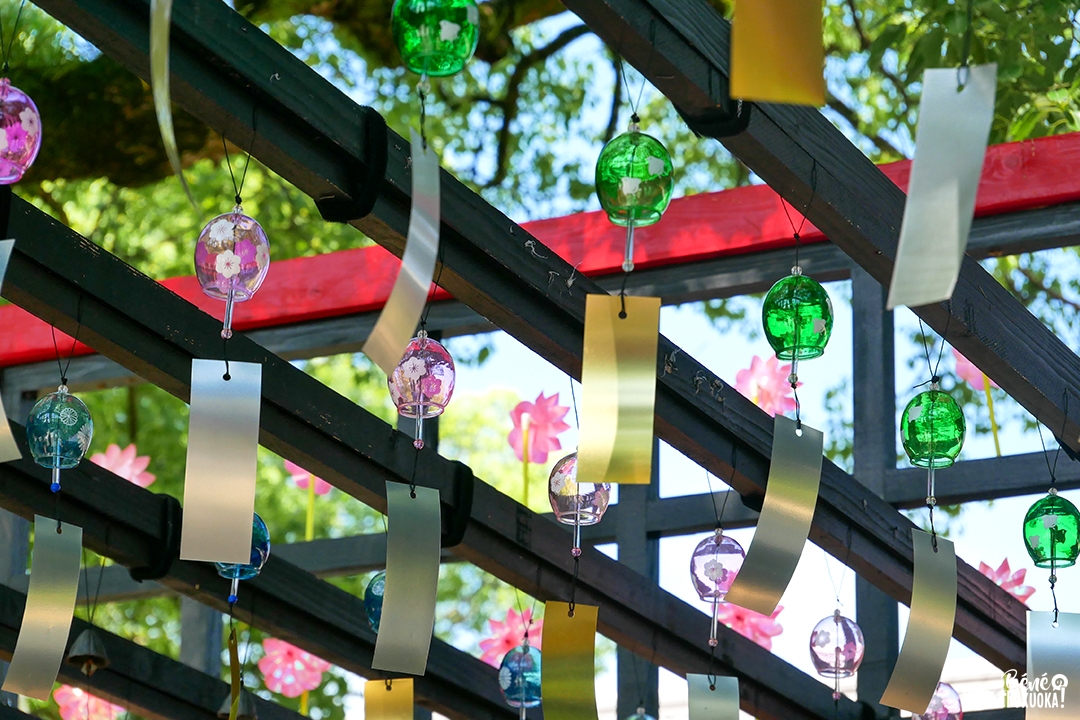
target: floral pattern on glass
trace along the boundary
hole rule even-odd
[[[231,291],[235,302],[243,302],[250,299],[258,290],[266,277],[269,265],[269,243],[266,234],[257,222],[238,209],[214,218],[204,228],[197,241],[194,256],[196,276],[204,293],[210,297],[221,300],[227,300]]]
[[[33,100],[25,93],[11,84],[9,78],[0,78],[0,185],[8,185],[18,182],[37,157],[41,144],[41,122],[39,112]]]
[[[451,400],[454,388],[456,373],[453,359],[444,346],[421,332],[407,347],[402,359],[387,380],[391,398],[401,415],[410,418],[430,418],[441,414]]]

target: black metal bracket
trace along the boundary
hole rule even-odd
[[[745,131],[749,125],[752,103],[729,99],[718,107],[710,109],[691,115],[676,107],[677,111],[692,131],[699,136],[709,137],[718,139],[733,136]]]
[[[350,162],[348,173],[350,182],[349,197],[332,196],[316,199],[316,205],[324,220],[331,222],[345,223],[362,218],[371,213],[383,187],[388,159],[388,132],[385,119],[372,108],[363,105],[360,109],[364,130],[366,164]]]
[[[469,467],[459,462],[454,462],[453,505],[442,504],[442,526],[443,530],[441,544],[442,548],[449,548],[460,544],[463,540],[471,515],[473,501],[475,477]]]
[[[165,541],[154,549],[152,564],[142,567],[129,569],[130,578],[139,582],[161,579],[168,574],[174,561],[179,557],[181,521],[182,512],[180,503],[176,498],[166,495],[160,495],[161,501],[161,516],[160,521]]]

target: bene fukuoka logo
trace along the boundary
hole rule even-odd
[[[1006,707],[1025,708],[1039,708],[1052,709],[1065,707],[1065,693],[1070,680],[1063,674],[1049,676],[1047,672],[1040,676],[1029,678],[1026,673],[1018,677],[1017,672],[1014,668],[1003,674]]]

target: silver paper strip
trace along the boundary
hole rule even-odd
[[[22,622],[14,653],[1,690],[41,700],[48,700],[64,656],[76,601],[80,571],[82,544],[82,528],[62,522],[59,534],[56,520],[37,515],[35,519],[35,534],[28,593]]]
[[[224,361],[192,359],[189,427],[180,558],[186,560],[247,564],[250,560],[260,418],[262,365],[255,363],[229,362],[230,380],[224,380],[226,365]]]
[[[976,196],[993,116],[996,86],[996,63],[971,67],[962,91],[958,91],[959,70],[953,68],[925,70],[914,154],[900,237],[887,305],[890,310],[899,306],[918,306],[949,300],[956,285],[974,215]]]
[[[794,420],[777,414],[774,421],[774,431],[769,479],[758,525],[744,563],[725,598],[729,602],[768,616],[774,612],[793,575],[805,545],[817,501],[822,463],[823,433],[802,423],[800,435]]]
[[[410,486],[387,481],[387,558],[383,608],[372,665],[372,669],[420,675],[425,673],[434,623],[441,555],[441,521],[439,492],[435,489],[416,486],[414,499],[410,494]]]
[[[926,711],[939,682],[950,644],[955,620],[957,584],[957,567],[953,542],[937,537],[938,550],[934,551],[932,538],[929,534],[913,528],[914,571],[910,612],[905,639],[888,685],[879,703],[920,715]]]
[[[0,399],[0,462],[6,462],[20,459],[22,456],[12,434],[6,412]],[[15,242],[13,239],[0,241],[0,292],[2,292],[3,281]]]
[[[183,189],[192,206],[199,210],[183,172],[175,136],[170,91],[170,69],[169,54],[172,0],[151,0],[150,35],[150,58],[152,94],[160,132],[165,150],[173,170],[179,179]]]
[[[429,145],[425,150],[422,139],[413,130],[411,140],[412,205],[407,240],[400,270],[389,298],[362,349],[365,354],[389,376],[404,354],[421,318],[433,278],[438,251],[441,214],[440,197],[440,168],[437,156]]]
[[[725,676],[713,676],[711,683],[709,675],[687,674],[688,692],[689,720],[739,720],[739,685],[738,678]],[[715,690],[711,689],[709,685],[715,685]]]
[[[1026,706],[1026,720],[1076,720],[1080,715],[1080,654],[1076,641],[1080,634],[1080,615],[1072,613],[1060,613],[1058,627],[1053,627],[1054,613],[1044,611],[1028,612],[1027,633],[1027,684],[1020,684],[1023,677],[1017,678],[1014,670],[1006,674],[1007,681],[1018,695],[1010,697],[1010,706]]]

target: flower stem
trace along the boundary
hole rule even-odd
[[[529,429],[528,418],[523,418],[522,437],[523,476],[523,495],[522,504],[527,508],[529,504],[529,474],[528,470],[529,466]]]
[[[988,405],[990,422],[996,453],[997,457],[1001,457],[1001,449],[999,440],[998,427],[996,421],[993,401],[991,393],[991,385],[988,377],[983,373],[982,375],[985,394]]]
[[[315,476],[309,473],[308,480],[308,502],[306,519],[305,540],[309,541],[313,540],[314,532],[315,491]]]
[[[305,690],[300,697],[300,701],[299,714],[306,716],[308,713],[309,695],[309,691]]]

